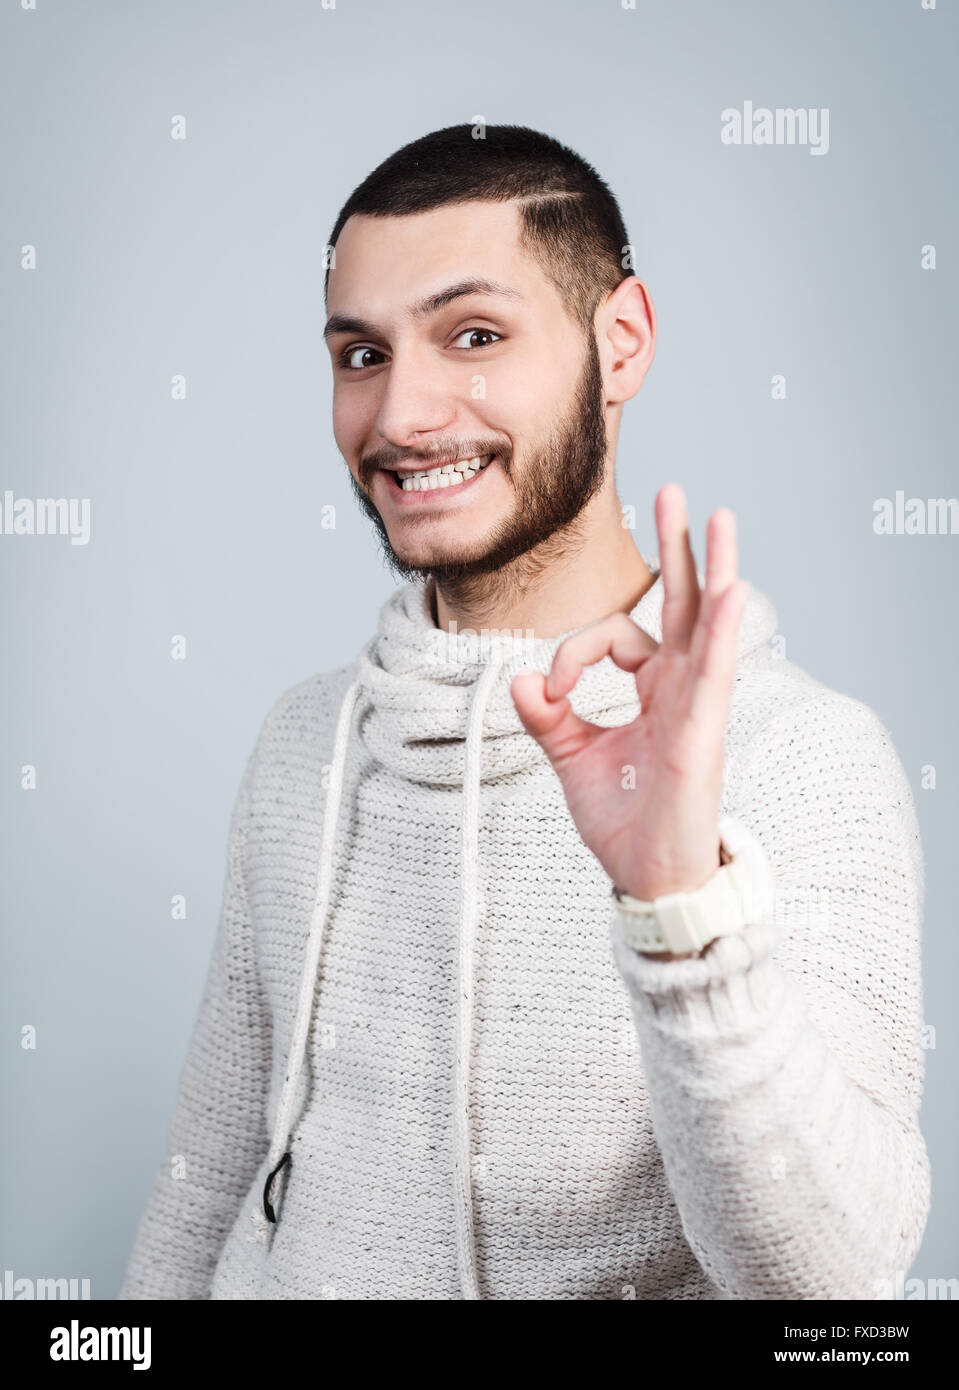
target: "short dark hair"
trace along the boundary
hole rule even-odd
[[[622,268],[628,239],[620,208],[610,189],[591,165],[560,141],[527,127],[508,125],[480,126],[484,139],[474,136],[474,127],[467,124],[436,130],[406,145],[379,164],[352,193],[338,215],[328,243],[333,248],[347,219],[354,214],[389,217],[413,214],[464,201],[517,201],[521,208],[521,245],[539,261],[567,304],[569,315],[587,331],[591,329],[596,306],[633,271]],[[329,266],[326,271],[325,292],[329,283]]]

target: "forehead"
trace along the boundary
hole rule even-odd
[[[329,275],[328,309],[384,313],[419,299],[441,285],[479,277],[507,284],[532,297],[555,291],[540,265],[519,246],[520,218],[517,203],[470,201],[410,215],[379,217],[355,214],[346,221],[335,245],[335,263]]]

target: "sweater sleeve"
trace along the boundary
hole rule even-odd
[[[897,1274],[904,1277],[920,1246],[929,1210],[930,1172],[919,1120],[923,1075],[920,938],[924,896],[923,855],[911,789],[888,732],[868,706],[829,691],[775,717],[752,739],[729,813],[759,844],[775,877],[774,902],[740,933],[715,940],[697,957],[667,961],[639,953],[626,942],[615,914],[612,931],[615,959],[627,986],[638,1033],[655,1135],[686,1238],[708,1277],[730,1297],[744,1299],[840,1299],[892,1297]]]
[[[264,1112],[270,1072],[271,1020],[258,978],[245,879],[245,857],[254,751],[247,764],[235,802],[229,835],[226,880],[219,922],[201,1003],[182,1070],[165,1156],[157,1171],[118,1298],[123,1299],[208,1299],[219,1253],[268,1146]]]

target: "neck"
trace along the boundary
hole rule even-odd
[[[622,526],[622,507],[613,489],[603,489],[572,526],[501,570],[448,587],[434,579],[430,587],[435,625],[447,631],[517,630],[536,639],[553,637],[601,619],[614,611],[630,612],[655,581],[639,552],[629,530]]]

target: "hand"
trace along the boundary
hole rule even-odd
[[[714,512],[708,521],[705,589],[700,592],[682,488],[672,483],[659,491],[655,508],[664,596],[661,645],[619,611],[566,638],[558,647],[548,676],[524,670],[511,681],[511,695],[524,728],[541,745],[560,779],[576,828],[616,886],[634,897],[649,900],[671,892],[697,890],[720,866],[719,822],[726,726],[735,671],[737,634],[750,585],[738,579],[735,516],[727,507]],[[624,670],[634,672],[640,711],[633,723],[605,729],[573,714],[568,697],[585,667],[608,655]]]

